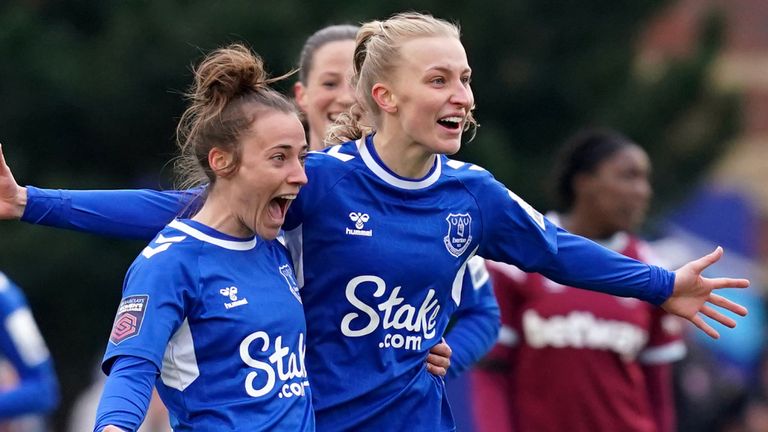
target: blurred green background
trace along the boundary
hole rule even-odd
[[[471,66],[480,128],[476,139],[464,147],[459,158],[480,164],[539,209],[550,208],[545,180],[555,150],[565,137],[586,124],[619,128],[646,148],[654,162],[655,214],[659,214],[691,190],[739,128],[739,94],[719,91],[709,84],[708,74],[722,46],[724,21],[717,9],[709,10],[694,23],[700,35],[691,51],[649,72],[638,65],[637,53],[649,21],[670,3],[662,0],[583,0],[579,1],[507,0],[481,2],[433,1],[343,2],[339,1],[93,0],[61,1],[31,0],[0,3],[0,143],[19,183],[64,188],[161,188],[170,186],[173,175],[167,162],[174,154],[174,128],[183,108],[182,93],[191,82],[190,65],[211,49],[233,41],[245,41],[263,56],[273,76],[295,68],[303,40],[318,28],[333,23],[357,23],[404,10],[426,11],[460,23]],[[93,364],[103,351],[120,292],[123,275],[143,244],[11,223],[0,223],[0,269],[24,288],[53,355],[62,385],[63,401],[54,421],[60,430],[74,398],[91,380]],[[278,87],[288,91],[292,81]]]

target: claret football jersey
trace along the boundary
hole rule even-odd
[[[680,319],[653,305],[630,298],[616,297],[559,284],[537,273],[526,273],[514,266],[505,263],[487,262],[502,313],[502,326],[498,342],[486,359],[504,362],[510,368],[506,377],[511,406],[504,408],[512,412],[499,415],[512,417],[515,431],[587,431],[600,430],[655,431],[656,427],[649,397],[649,390],[642,366],[647,365],[669,364],[682,358],[686,351],[682,338],[682,324]],[[645,261],[651,260],[646,244],[632,236],[620,231],[604,244],[625,255]],[[479,380],[475,392],[487,391]],[[484,414],[491,421],[494,414],[491,408]]]

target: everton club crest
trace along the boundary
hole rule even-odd
[[[279,271],[284,278],[291,292],[297,300],[301,303],[302,301],[299,292],[299,288],[295,277],[290,265],[286,265],[279,266]]]
[[[472,239],[471,230],[471,224],[472,218],[468,213],[458,214],[450,213],[446,218],[448,225],[448,233],[444,238],[444,242],[447,249],[453,256],[458,257],[465,252],[471,243]]]

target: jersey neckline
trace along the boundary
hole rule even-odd
[[[252,250],[257,244],[257,240],[256,236],[242,239],[225,234],[199,222],[188,219],[174,219],[168,226],[185,233],[198,240],[231,250],[242,251]]]
[[[441,172],[441,158],[437,154],[433,166],[426,176],[420,179],[411,179],[402,177],[393,172],[385,165],[376,152],[373,142],[373,134],[372,134],[358,140],[356,143],[361,158],[372,173],[385,182],[391,185],[402,189],[411,190],[417,190],[426,188],[434,184],[440,178]]]

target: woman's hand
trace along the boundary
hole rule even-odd
[[[26,188],[20,187],[16,182],[10,170],[5,161],[2,151],[2,147],[0,144],[0,219],[19,219],[23,214],[27,198]]]
[[[432,348],[427,356],[426,363],[427,370],[434,375],[444,377],[447,373],[447,371],[450,366],[450,358],[452,354],[452,351],[448,344],[443,340]]]
[[[719,338],[719,333],[703,320],[700,313],[728,327],[732,328],[736,326],[735,320],[723,314],[707,303],[713,304],[742,316],[747,314],[746,308],[723,297],[713,293],[713,290],[723,288],[745,288],[749,286],[749,281],[745,279],[721,278],[707,278],[700,275],[703,271],[722,257],[724,251],[720,246],[715,251],[705,256],[684,265],[675,272],[676,276],[672,295],[661,305],[663,309],[670,313],[680,316],[690,321],[697,327],[714,339]]]

